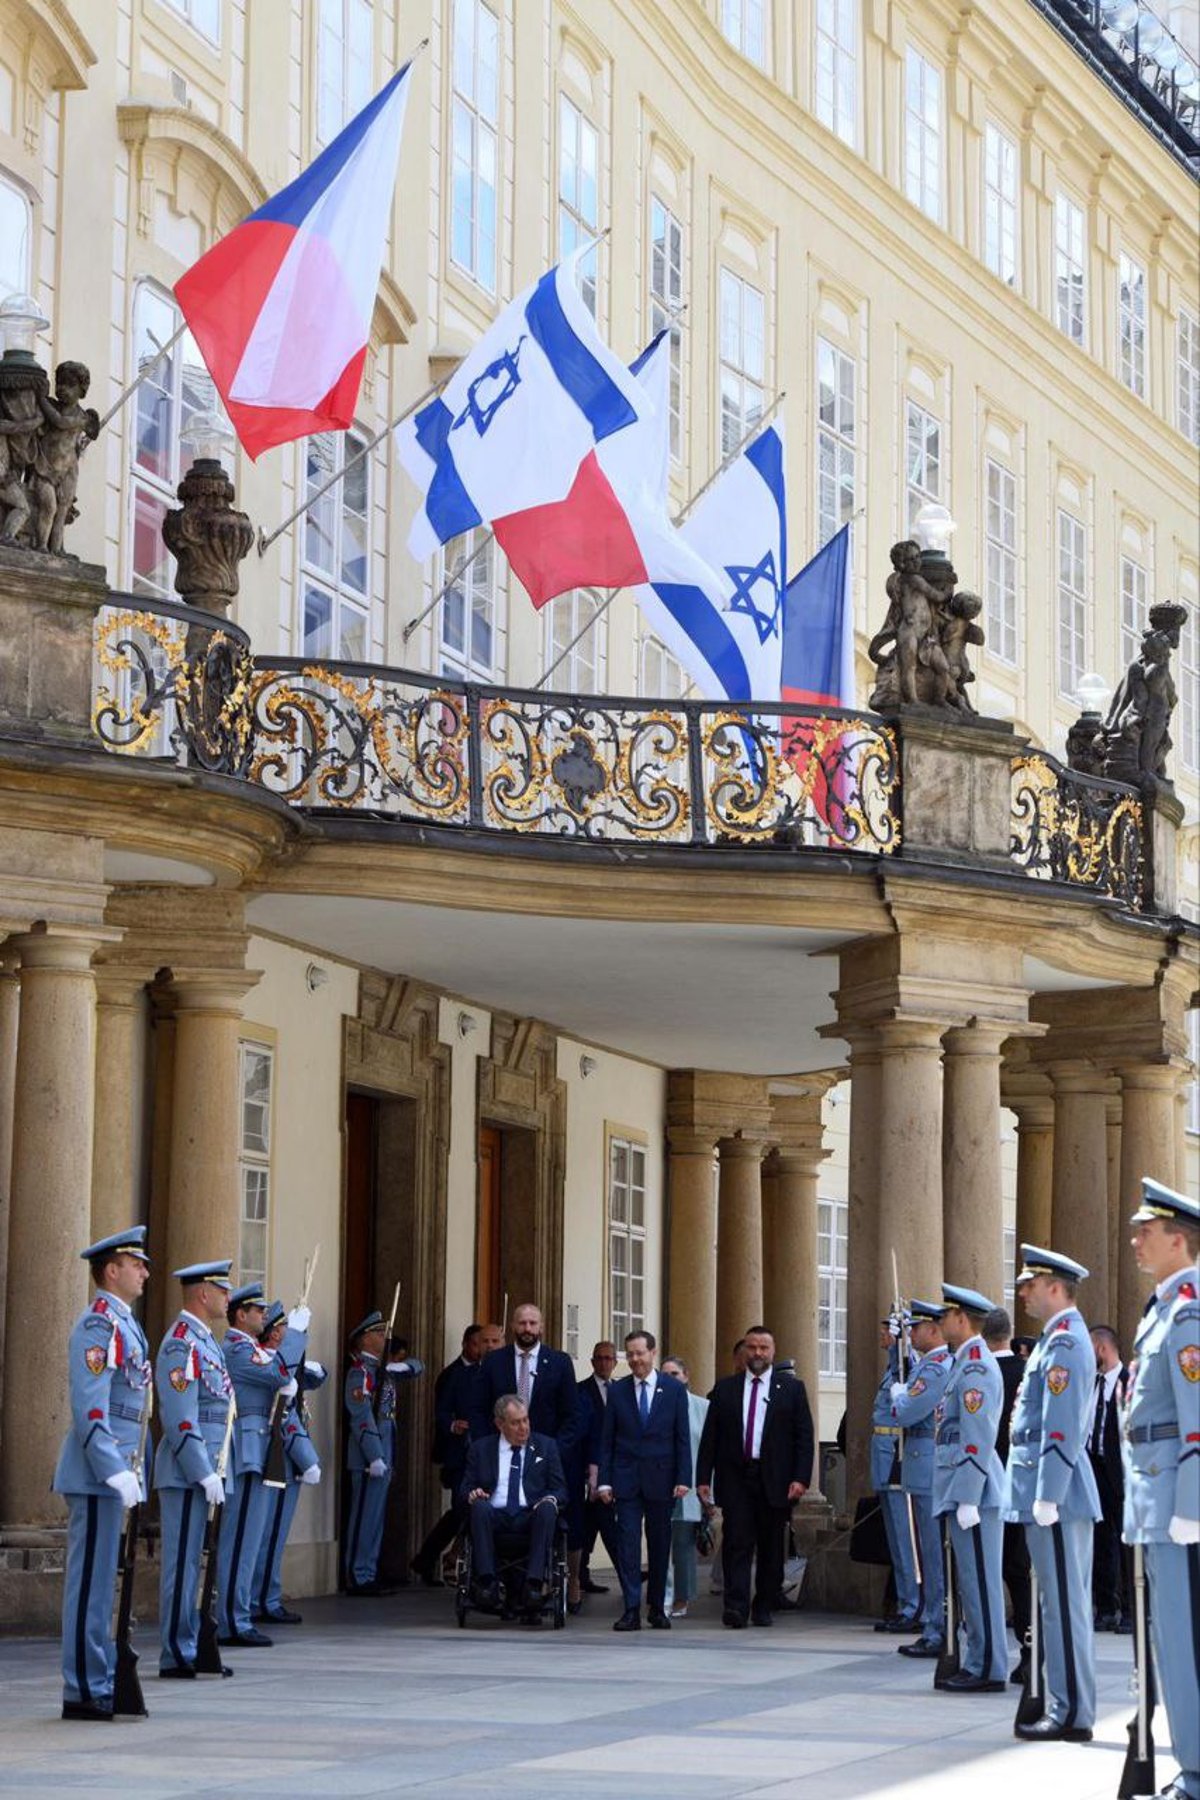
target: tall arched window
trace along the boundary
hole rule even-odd
[[[0,301],[14,293],[28,293],[32,281],[31,258],[32,215],[29,202],[23,190],[0,173]]]

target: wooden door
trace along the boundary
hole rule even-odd
[[[475,1318],[482,1322],[496,1321],[506,1325],[500,1316],[504,1298],[501,1289],[501,1194],[502,1134],[497,1128],[481,1124],[479,1131],[478,1160]]]

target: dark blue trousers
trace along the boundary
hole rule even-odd
[[[111,1630],[124,1508],[114,1491],[105,1496],[67,1495],[68,1517],[67,1555],[63,1587],[62,1661],[64,1700],[111,1706],[116,1656]]]
[[[647,1552],[647,1598],[650,1611],[664,1611],[666,1585],[671,1549],[671,1517],[674,1505],[674,1499],[648,1500],[640,1496],[619,1497],[616,1502],[618,1547],[618,1571],[626,1609],[638,1610],[641,1599],[641,1545],[644,1526]]]

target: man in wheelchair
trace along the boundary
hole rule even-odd
[[[469,1590],[471,1603],[481,1610],[498,1612],[502,1605],[497,1560],[519,1564],[524,1551],[524,1579],[506,1576],[509,1604],[514,1604],[513,1587],[524,1587],[519,1597],[519,1608],[532,1617],[540,1612],[549,1594],[554,1541],[560,1512],[567,1504],[568,1492],[557,1445],[552,1438],[531,1432],[527,1407],[516,1394],[498,1397],[493,1412],[496,1433],[471,1442],[459,1493],[467,1504],[471,1553]]]

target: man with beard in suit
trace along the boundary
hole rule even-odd
[[[551,1348],[542,1341],[543,1321],[539,1308],[529,1302],[516,1307],[511,1322],[513,1343],[486,1354],[471,1395],[471,1438],[488,1437],[494,1429],[492,1421],[496,1402],[504,1395],[517,1394],[527,1409],[533,1433],[555,1439],[561,1459],[566,1462],[579,1438],[580,1414],[573,1361],[562,1352]]]

